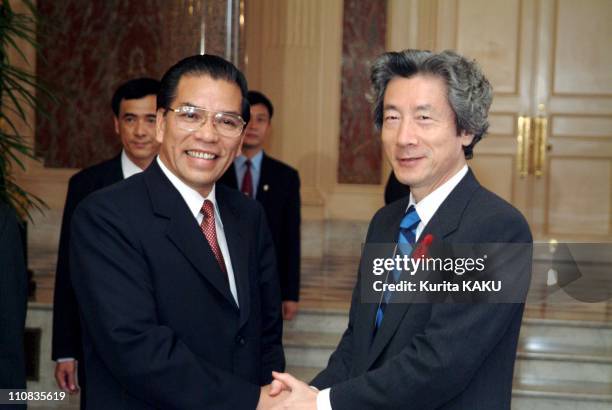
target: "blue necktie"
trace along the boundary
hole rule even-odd
[[[414,206],[411,205],[400,223],[399,233],[398,237],[397,254],[410,256],[416,240],[416,230],[420,222],[420,218]],[[382,322],[385,310],[391,296],[391,292],[385,292],[381,302],[377,310],[375,323],[377,329]],[[397,284],[399,280],[401,272],[395,269],[389,279]]]

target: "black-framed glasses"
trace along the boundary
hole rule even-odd
[[[167,110],[175,113],[178,127],[186,131],[193,132],[201,128],[206,122],[209,115],[213,117],[213,126],[218,133],[223,136],[229,138],[235,138],[241,135],[246,123],[240,115],[224,112],[213,111],[198,107],[192,106],[180,106],[176,108],[167,107]]]

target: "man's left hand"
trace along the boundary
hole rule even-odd
[[[282,307],[283,319],[286,320],[292,320],[295,316],[298,310],[298,302],[289,300],[286,300],[282,302]]]
[[[271,409],[276,410],[293,409],[302,410],[317,410],[317,396],[318,392],[306,384],[287,373],[281,373],[273,372],[274,379],[280,382],[291,391],[289,397],[284,401]]]

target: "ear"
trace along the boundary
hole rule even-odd
[[[167,124],[166,123],[167,118],[165,115],[165,110],[161,109],[158,109],[156,115],[156,134],[155,138],[157,142],[161,144],[163,141],[164,135],[166,128]]]
[[[114,124],[115,131],[117,135],[120,135],[119,126],[119,120],[117,116],[113,116]]]
[[[460,135],[461,143],[463,147],[469,146],[472,142],[474,138],[474,134],[469,134],[465,131],[462,131]]]

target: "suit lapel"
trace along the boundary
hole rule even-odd
[[[464,211],[473,195],[474,191],[480,186],[469,169],[468,172],[443,202],[424,229],[419,238],[421,240],[430,233],[436,241],[442,241],[454,232],[459,225]],[[370,368],[394,335],[411,305],[410,303],[391,303],[386,308],[383,321],[374,338],[367,360],[366,369]],[[396,235],[389,241],[396,242],[399,229],[399,224],[403,216],[403,212],[398,218],[396,214],[388,223],[394,224],[389,231]],[[374,327],[374,321],[377,305],[371,318],[372,328]]]
[[[382,351],[395,332],[400,320],[408,309],[409,304],[403,303],[392,303],[387,306],[381,326],[375,333],[375,321],[378,304],[373,304],[368,313],[367,322],[369,340],[372,340],[367,360],[365,365],[365,369],[369,368]],[[378,243],[396,243],[399,233],[399,226],[409,202],[409,198],[401,201],[401,206],[397,207],[396,211],[389,215],[387,219],[379,222],[382,228],[378,235],[370,240],[371,242]]]
[[[260,203],[265,204],[268,199],[269,195],[269,190],[275,188],[271,184],[270,164],[267,156],[263,153],[261,164],[260,175],[259,181],[257,189],[256,198]]]
[[[151,200],[154,212],[158,217],[169,219],[168,226],[166,233],[167,237],[193,266],[196,271],[200,274],[222,295],[227,299],[229,303],[237,308],[236,304],[227,284],[226,274],[222,272],[206,239],[186,204],[180,194],[165,176],[155,160],[144,173],[145,181]]]
[[[230,166],[222,176],[220,180],[219,181],[232,188],[237,189],[238,189],[237,175],[236,172],[234,163],[233,162]]]
[[[240,306],[240,313],[239,328],[245,324],[249,316],[250,308],[250,293],[248,263],[248,240],[240,228],[248,224],[241,219],[241,214],[234,204],[227,200],[227,193],[223,186],[217,185],[216,192],[217,201],[220,211],[234,275],[236,283],[238,298]]]
[[[423,231],[420,237],[424,238],[427,234],[431,234],[436,240],[440,240],[444,239],[454,232],[459,226],[465,210],[474,193],[480,186],[480,185],[469,168],[468,172],[440,206]]]
[[[108,169],[108,171],[104,177],[104,186],[111,185],[124,179],[121,161],[121,153],[115,157],[111,159],[111,165]]]
[[[368,243],[373,244],[392,244],[396,242],[399,231],[399,226],[408,202],[408,197],[400,203],[402,204],[397,204],[395,210],[387,215],[385,219],[377,222],[377,226],[372,228],[372,233],[370,238],[368,238]],[[374,337],[376,312],[378,308],[378,303],[364,304],[365,320],[361,327],[365,333],[362,339],[370,341]],[[390,248],[388,257],[391,257],[393,250]]]

